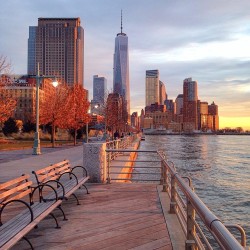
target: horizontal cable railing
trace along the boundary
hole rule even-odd
[[[246,236],[243,228],[238,225],[224,225],[207,207],[194,191],[190,177],[181,177],[176,170],[173,162],[167,160],[163,152],[152,150],[140,150],[118,149],[106,149],[107,155],[107,182],[115,181],[152,182],[150,181],[157,182],[163,186],[163,191],[167,193],[170,199],[170,213],[176,214],[184,233],[186,236],[186,249],[225,249],[229,250],[244,249],[246,246]],[[119,158],[115,160],[110,156],[116,154],[118,155],[130,153],[137,154],[137,160],[119,160]],[[233,228],[239,231],[241,239],[241,245],[239,242],[231,233],[227,228]],[[146,157],[140,158],[140,154],[146,154]],[[141,163],[150,165],[140,166]],[[149,160],[145,160],[145,158],[149,157]],[[140,178],[134,177],[142,175]],[[149,177],[153,176],[157,178]]]

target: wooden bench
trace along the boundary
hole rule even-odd
[[[59,207],[62,202],[58,197],[56,190],[49,184],[41,184],[36,187],[32,187],[33,182],[29,179],[30,175],[24,175],[20,177],[1,184],[0,185],[0,249],[8,249],[16,244],[22,238],[26,240],[29,244],[32,249],[33,249],[31,242],[24,236],[33,229],[41,221],[47,216],[50,215],[55,219],[56,223],[56,227],[59,228],[57,221],[55,217],[52,212],[55,208]],[[49,193],[50,197],[54,196],[54,199],[46,202],[43,201],[42,196],[47,197],[43,192],[46,186],[46,192]],[[6,216],[6,222],[3,221]],[[34,200],[38,198],[38,202]],[[15,215],[12,214],[15,212]]]
[[[86,190],[88,195],[89,192],[85,184],[89,179],[89,176],[87,175],[87,171],[84,167],[80,166],[76,166],[72,167],[70,165],[69,160],[64,160],[61,162],[57,163],[36,171],[32,171],[36,178],[38,184],[46,183],[47,184],[54,185],[58,194],[59,198],[63,200],[68,198],[71,195],[75,197],[78,205],[80,204],[78,199],[74,192],[83,186]],[[48,196],[47,199],[51,199]],[[65,214],[64,217],[66,220]],[[80,174],[79,172],[80,169]]]

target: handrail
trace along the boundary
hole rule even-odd
[[[168,160],[162,151],[156,150],[111,149],[106,149],[106,152],[110,154],[127,153],[155,153],[160,157],[161,167],[161,176],[159,180],[163,186],[163,191],[167,192],[170,197],[170,213],[176,213],[177,216],[187,238],[186,245],[186,249],[204,249],[203,243],[209,249],[213,249],[203,232],[200,225],[196,222],[195,214],[197,214],[217,243],[222,249],[231,250],[244,249],[246,246],[246,236],[243,228],[237,225],[224,225],[208,208],[193,190],[192,182],[189,177],[181,177],[177,172],[173,162],[169,161]],[[238,241],[230,232],[226,227],[233,227],[238,229],[241,234],[241,245]],[[108,166],[108,171],[109,181],[111,180],[109,175],[110,173],[110,159],[109,157]],[[128,178],[124,178],[124,180],[129,180]],[[182,199],[185,195],[186,199]],[[118,179],[122,181],[122,178]],[[198,233],[195,233],[197,229]],[[133,163],[137,161],[133,161]]]
[[[175,170],[174,167],[169,165],[166,160],[162,156],[160,151],[159,154],[162,158],[164,163],[167,168],[171,173],[172,178],[174,178],[178,185],[181,189],[182,191],[188,199],[188,202],[190,202],[195,211],[199,214],[199,216],[206,226],[211,233],[216,237],[217,241],[217,242],[223,249],[232,250],[240,249],[244,249],[240,244],[232,235],[225,226],[207,207],[203,202],[197,195],[183,179]]]

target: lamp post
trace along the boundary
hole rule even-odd
[[[86,143],[88,143],[88,121],[86,124]]]
[[[90,120],[87,120],[86,127],[86,143],[88,143],[89,139],[88,129],[89,121]],[[87,113],[90,114],[90,110],[88,110]]]
[[[34,137],[33,154],[34,155],[40,155],[41,153],[40,141],[39,130],[39,94],[40,80],[44,78],[53,78],[54,80],[52,84],[55,88],[58,84],[58,83],[55,79],[57,77],[53,76],[40,76],[39,67],[39,62],[38,64],[38,69],[36,77],[35,75],[36,81],[36,129]]]

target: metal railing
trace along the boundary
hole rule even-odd
[[[238,225],[224,225],[208,208],[194,191],[191,179],[187,177],[181,177],[176,170],[173,162],[167,160],[163,152],[150,150],[146,151],[145,150],[111,149],[106,149],[107,155],[109,155],[107,165],[107,179],[109,183],[112,180],[131,180],[131,176],[136,174],[136,169],[153,169],[154,172],[158,169],[159,177],[154,179],[150,178],[132,179],[132,181],[155,181],[163,185],[163,192],[167,192],[170,199],[170,213],[176,214],[186,237],[186,249],[216,249],[214,248],[230,250],[243,249],[246,247],[246,235],[244,229]],[[110,164],[112,160],[110,155],[117,153],[146,153],[147,155],[151,153],[158,156],[158,160],[156,159],[145,160],[136,160],[130,161],[130,166],[128,166],[124,163],[129,161],[115,160],[115,163],[119,163],[122,165],[112,165]],[[129,169],[124,174],[128,173],[130,171],[129,178],[112,178],[112,175],[117,174],[122,174],[124,173],[114,172],[113,170],[118,168]],[[233,236],[227,228],[233,228],[238,230],[241,238],[241,243]],[[139,172],[137,173],[145,176],[153,174],[149,171]],[[136,166],[139,163],[150,163],[151,166]],[[152,166],[152,165],[158,164],[160,166]]]
[[[133,142],[136,138],[137,136],[138,135],[134,134],[126,137],[115,140],[111,140],[113,141],[106,142],[106,149],[110,149],[119,150],[125,149],[131,146]],[[107,161],[109,156],[110,158],[110,160],[114,160],[121,152],[119,151],[115,151],[117,152],[110,152],[110,154],[111,155],[107,156]]]

